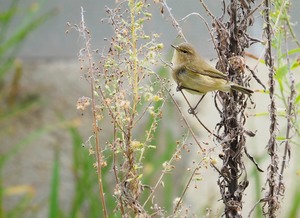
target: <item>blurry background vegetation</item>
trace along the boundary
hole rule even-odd
[[[6,1],[1,0],[0,5],[0,154],[0,217],[98,217],[102,214],[99,208],[100,203],[97,188],[97,177],[93,166],[94,160],[82,146],[91,134],[90,115],[87,111],[82,115],[76,108],[76,100],[83,95],[88,95],[89,89],[88,84],[82,79],[77,55],[83,43],[76,33],[65,34],[67,22],[80,23],[80,5],[86,10],[86,21],[92,32],[92,47],[101,48],[106,44],[104,38],[109,38],[111,33],[110,25],[101,25],[101,19],[106,17],[104,5],[113,6],[115,1],[77,1],[73,0],[55,1],[14,0]],[[164,108],[164,118],[154,138],[166,147],[151,150],[146,156],[143,181],[147,184],[153,184],[159,175],[163,164],[176,150],[176,141],[184,139],[186,131],[174,106],[170,104]],[[220,198],[216,182],[218,174],[209,167],[201,170],[200,180],[194,183],[196,191],[192,188],[185,203],[195,214],[206,214],[206,207],[214,211],[212,217],[219,215],[222,211],[222,204],[216,200]],[[268,138],[268,95],[259,96],[254,98],[257,103],[256,111],[251,111],[247,126],[252,130],[261,129],[261,125],[266,125],[263,131],[258,132],[256,137],[248,141],[248,149],[258,160],[264,169],[266,159],[265,148]],[[286,172],[286,195],[281,209],[285,217],[295,217],[299,212],[300,198],[299,175],[300,165],[297,159],[299,152],[299,138],[295,137],[295,143],[290,164]],[[185,152],[177,167],[176,173],[167,174],[159,201],[164,205],[166,210],[172,211],[173,200],[180,195],[189,176],[182,176],[180,172],[194,166],[190,163],[198,156],[192,152]],[[216,57],[212,44],[208,43],[209,36],[203,23],[196,18],[192,18],[187,22],[182,24],[183,30],[191,43],[208,58]],[[170,60],[170,44],[176,42],[177,33],[166,19],[159,12],[159,7],[153,4],[153,19],[146,28],[161,34],[161,39],[165,46],[165,59]],[[246,208],[252,206],[260,196],[263,178],[256,172],[254,167],[249,162],[250,174],[250,185],[247,190]],[[198,1],[179,1],[175,3],[169,1],[173,14],[179,19],[193,11],[204,12]],[[214,108],[211,96],[205,98],[205,102],[199,113],[203,113],[203,122],[213,129],[218,120],[218,115]],[[258,17],[251,34],[258,38],[261,37],[261,21]],[[292,22],[296,22],[300,1],[294,1],[291,10]],[[108,159],[108,167],[104,168],[104,174],[108,175],[103,184],[109,192],[110,175],[110,164]],[[115,199],[107,194],[109,211],[113,210]],[[199,127],[198,136],[205,143],[207,133]],[[259,55],[261,47],[256,45],[250,51]],[[212,1],[206,3],[217,13],[221,13],[221,8],[213,8]],[[297,36],[300,36],[300,28],[298,24],[294,29]],[[261,73],[266,70],[261,66]],[[268,81],[266,73],[264,82]],[[187,111],[183,103],[183,111]],[[161,74],[169,73],[162,70]],[[106,137],[110,137],[109,130]]]

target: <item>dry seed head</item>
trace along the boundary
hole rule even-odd
[[[82,96],[84,97],[80,97],[77,101],[77,105],[76,103],[77,107],[77,110],[82,110],[82,111],[86,109],[90,104],[90,101],[91,99],[87,97]]]

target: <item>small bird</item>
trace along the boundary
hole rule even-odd
[[[219,90],[225,92],[233,90],[241,92],[248,95],[252,95],[253,91],[249,89],[235,83],[228,81],[226,75],[208,64],[196,51],[191,44],[187,43],[182,43],[176,46],[170,45],[175,49],[174,54],[172,60],[173,67],[173,71],[172,75],[174,80],[177,82],[179,90],[184,89],[192,93],[199,94],[205,94],[210,91]]]

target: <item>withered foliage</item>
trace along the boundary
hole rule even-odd
[[[253,157],[247,152],[246,143],[246,135],[251,136],[255,135],[246,133],[250,132],[244,129],[247,118],[245,114],[245,110],[249,101],[248,97],[243,94],[237,92],[225,93],[219,92],[215,99],[215,103],[220,114],[221,120],[217,125],[217,131],[221,138],[220,142],[224,153],[222,157],[223,161],[223,165],[220,171],[218,182],[223,201],[225,205],[225,211],[226,217],[242,217],[241,213],[243,206],[243,194],[248,185],[247,173],[243,158],[244,153],[257,166],[258,170],[262,171],[258,166]],[[226,4],[224,0],[224,7],[228,16],[224,13],[220,18],[213,17],[213,30],[216,36],[215,39],[219,56],[219,60],[216,67],[223,72],[228,72],[228,79],[244,86],[249,86],[249,82],[252,77],[248,73],[244,58],[246,49],[257,40],[248,35],[248,29],[253,23],[253,13],[256,9],[251,1],[231,1]],[[227,16],[229,20],[225,21]]]

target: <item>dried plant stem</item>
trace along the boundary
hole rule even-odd
[[[170,170],[170,169],[167,167],[172,165],[172,163],[176,157],[181,151],[183,147],[186,144],[182,143],[181,145],[172,156],[169,161],[165,164],[166,166],[156,183],[154,187],[152,188],[151,192],[147,198],[143,205],[143,209],[145,206],[154,194],[155,191],[162,182],[162,180],[165,174],[171,171]]]
[[[206,149],[202,147],[195,134],[187,120],[184,115],[181,109],[180,108],[180,107],[172,95],[168,92],[172,100],[180,114],[189,131],[196,143],[198,145],[202,152],[205,152],[206,150]]]
[[[257,68],[264,55],[266,50],[267,50],[268,44],[269,43],[265,43],[265,45],[261,53],[257,59],[256,57],[257,61],[254,67],[253,66],[253,71]],[[284,8],[284,4],[282,4],[281,9],[280,7],[279,14],[278,13],[277,18],[273,26],[273,31],[277,29],[280,23],[279,20],[280,22],[280,16],[281,18]],[[266,4],[264,0],[264,5]],[[270,23],[270,19],[269,17],[269,21]],[[266,10],[265,8],[264,13]],[[270,8],[269,9],[270,11]]]
[[[161,0],[160,2],[162,6],[162,7],[166,8],[172,21],[172,23],[174,27],[177,31],[179,36],[183,39],[184,39],[185,42],[187,42],[187,40],[182,31],[182,29],[177,21],[173,15],[171,11],[171,9],[167,4],[165,0]]]
[[[207,6],[203,1],[204,0],[199,0],[205,10],[210,17],[211,17],[214,21],[215,17],[211,12]]]
[[[189,131],[196,143],[199,147],[202,152],[206,152],[206,148],[203,148],[197,138],[195,134],[190,125],[183,114],[182,109],[181,111],[180,107],[170,92],[165,86],[164,88],[165,90],[168,94],[171,99],[178,110],[181,116]],[[150,194],[144,203],[143,206],[144,207],[154,194],[154,193],[158,186],[161,182],[164,176],[168,171],[164,169],[161,175],[156,184],[152,190]],[[178,149],[177,150],[168,162],[167,165],[171,165],[171,164],[174,159],[182,149],[182,148],[184,144],[182,144],[182,146]],[[159,75],[156,74],[156,78],[161,81],[163,81],[162,80]],[[193,177],[194,173],[195,174],[194,172],[191,176],[190,181]],[[181,200],[185,193],[185,191],[182,195]],[[200,163],[199,164],[203,162],[203,158]],[[187,187],[189,183],[185,186]],[[174,214],[176,211],[175,209]]]
[[[248,185],[247,175],[241,180],[241,176],[247,174],[243,159],[243,155],[246,150],[246,142],[245,131],[243,131],[243,126],[247,120],[244,112],[247,106],[247,98],[237,92],[225,93],[218,92],[219,100],[223,109],[219,109],[215,101],[216,106],[221,115],[221,120],[217,126],[218,130],[218,134],[221,138],[222,146],[224,155],[223,160],[223,166],[218,171],[220,175],[218,181],[223,202],[225,206],[225,216],[238,218],[242,217],[243,199],[243,193]],[[222,71],[228,71],[228,80],[243,83],[245,79],[244,75],[239,73],[231,67],[229,67],[228,58],[239,56],[244,56],[244,51],[249,45],[251,40],[248,36],[247,30],[253,13],[250,9],[252,5],[248,2],[235,0],[231,0],[225,8],[222,18],[216,18],[210,11],[204,2],[200,0],[200,2],[213,21],[213,25],[216,36],[214,40],[218,43],[215,43],[219,56],[219,61],[216,67]],[[226,10],[230,19],[226,22],[222,22],[225,18]],[[224,131],[220,135],[220,130]],[[247,155],[251,159],[251,155]]]
[[[216,41],[214,39],[213,33],[207,22],[204,18],[204,17],[199,14],[199,13],[194,12],[192,13],[191,13],[187,15],[183,18],[180,20],[185,21],[191,16],[196,16],[200,18],[204,23],[210,35],[212,41],[217,52],[218,52],[218,56],[220,60],[221,58],[221,57],[217,49]],[[204,4],[203,2],[200,3]]]
[[[182,94],[189,107],[189,111],[190,111],[189,113],[193,115],[202,127],[209,133],[214,136],[218,139],[222,139],[220,137],[208,129],[203,123],[198,116],[194,110],[196,108],[193,108],[185,95],[181,89],[180,91]]]
[[[285,189],[280,187],[283,187],[283,176],[284,170],[286,166],[287,160],[290,156],[290,145],[291,133],[293,126],[293,122],[292,117],[295,115],[293,114],[294,108],[294,100],[296,92],[295,91],[295,78],[294,74],[291,70],[291,66],[289,57],[288,52],[288,42],[286,31],[285,34],[285,42],[287,58],[287,64],[289,73],[290,93],[290,94],[288,98],[287,113],[286,118],[287,116],[287,127],[285,140],[284,153],[280,171],[279,178],[279,188],[277,192],[277,194],[284,194],[279,192]],[[289,29],[289,23],[287,20],[286,24]]]
[[[268,152],[270,156],[271,160],[268,170],[267,184],[269,185],[269,190],[265,199],[268,206],[268,210],[267,213],[269,217],[276,217],[276,211],[279,207],[278,200],[278,196],[276,190],[278,189],[276,180],[276,176],[278,173],[278,156],[276,152],[277,148],[276,138],[277,134],[277,119],[276,110],[275,97],[274,90],[275,92],[274,67],[274,61],[272,57],[272,44],[271,46],[272,38],[272,29],[270,21],[270,4],[269,0],[265,0],[265,8],[264,13],[266,26],[265,28],[265,32],[267,39],[267,46],[265,56],[265,62],[269,69],[269,86],[270,108],[269,110],[271,122],[269,132],[270,132],[270,136],[268,144]]]
[[[190,186],[190,184],[192,181],[195,175],[200,168],[204,160],[204,159],[205,158],[201,159],[195,168],[190,176],[190,177],[178,201],[173,212],[174,216],[175,215],[177,211],[180,207],[181,202],[182,203],[184,195],[185,195],[187,190]]]
[[[133,76],[130,78],[133,78],[133,81],[131,81],[133,90],[133,94],[132,107],[130,121],[127,130],[126,155],[128,159],[128,167],[129,165],[128,178],[126,179],[133,178],[136,180],[137,176],[137,172],[134,168],[134,153],[131,146],[132,135],[132,131],[134,123],[135,116],[137,111],[137,106],[139,99],[139,95],[138,91],[139,85],[138,86],[139,81],[138,68],[137,46],[137,38],[135,26],[135,18],[136,14],[135,9],[135,0],[129,0],[128,4],[130,9],[131,28],[131,41],[132,55],[133,63],[132,72]],[[133,182],[133,187],[134,187],[138,189],[137,185],[138,181],[134,181]]]
[[[93,119],[93,129],[95,137],[96,156],[97,164],[97,170],[99,189],[99,193],[101,200],[103,212],[104,217],[108,217],[103,189],[102,174],[102,153],[100,145],[100,141],[98,131],[98,125],[96,115],[96,109],[95,94],[94,96],[95,90],[95,80],[94,69],[92,60],[92,56],[90,46],[90,36],[85,24],[83,7],[81,7],[81,18],[82,34],[85,41],[85,47],[87,54],[89,68],[90,80],[91,95]]]
[[[116,184],[116,185],[120,190],[120,184],[118,176],[117,165],[117,156],[116,152],[117,146],[116,147],[117,133],[117,126],[115,122],[114,121],[114,126],[113,137],[114,141],[113,142],[113,168]],[[118,198],[120,206],[120,209],[122,216],[125,216],[125,212],[122,199],[122,198],[121,194]]]
[[[132,53],[133,63],[133,85],[134,97],[133,101],[132,118],[132,122],[136,111],[136,107],[139,100],[138,87],[139,78],[138,71],[138,67],[137,48],[137,37],[135,27],[135,15],[136,17],[135,8],[135,0],[129,0],[129,4],[131,21],[131,35],[132,39],[131,41],[132,45],[132,49],[133,55]]]

